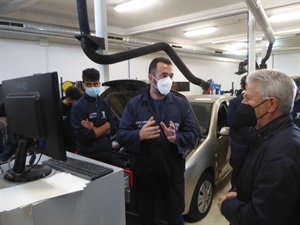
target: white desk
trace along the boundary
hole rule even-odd
[[[80,156],[68,152],[68,156],[98,163],[111,168],[114,169],[114,172],[91,182],[81,191],[75,192],[34,203],[21,208],[17,208],[9,211],[0,212],[0,224],[3,225],[122,225],[126,224],[125,219],[124,181],[124,176],[123,169],[99,162]],[[21,183],[13,183],[5,181],[2,174],[0,177],[0,188],[9,188],[14,185],[24,185]],[[2,199],[0,195],[0,204],[5,204]]]

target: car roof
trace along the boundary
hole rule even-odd
[[[235,96],[225,95],[187,95],[186,97],[189,102],[203,102],[212,103],[216,101],[220,101],[220,102],[224,101],[228,101],[234,97]]]

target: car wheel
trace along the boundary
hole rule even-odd
[[[190,207],[190,209],[187,215],[186,215],[190,220],[194,221],[198,221],[205,217],[209,211],[212,202],[213,196],[213,179],[211,175],[205,171],[199,179],[195,189],[193,195]]]

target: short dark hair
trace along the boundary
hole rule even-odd
[[[168,65],[172,65],[171,61],[167,58],[163,57],[156,57],[158,58],[154,58],[151,62],[149,66],[148,73],[150,74],[154,74],[156,72],[157,66],[158,63],[161,62]]]
[[[293,79],[297,87],[300,87],[300,77],[293,77]]]
[[[84,70],[83,70],[82,74],[82,78],[83,82],[86,81],[99,81],[100,77],[100,75],[99,71],[93,68],[89,68]]]
[[[243,90],[247,89],[246,88],[246,81],[247,75],[245,75],[241,78],[240,83],[240,85]]]
[[[65,92],[65,97],[70,98],[74,100],[78,100],[82,97],[83,93],[83,91],[79,88],[75,86],[71,86],[67,88]]]

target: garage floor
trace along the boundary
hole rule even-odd
[[[228,225],[229,223],[221,214],[218,209],[217,202],[218,204],[218,197],[223,194],[227,193],[230,188],[230,177],[229,177],[221,183],[215,190],[214,197],[211,208],[207,216],[202,220],[194,223],[186,222],[185,221],[185,225]],[[126,225],[141,225],[137,219],[135,215],[127,213],[126,216]],[[160,225],[166,225],[163,221]]]

